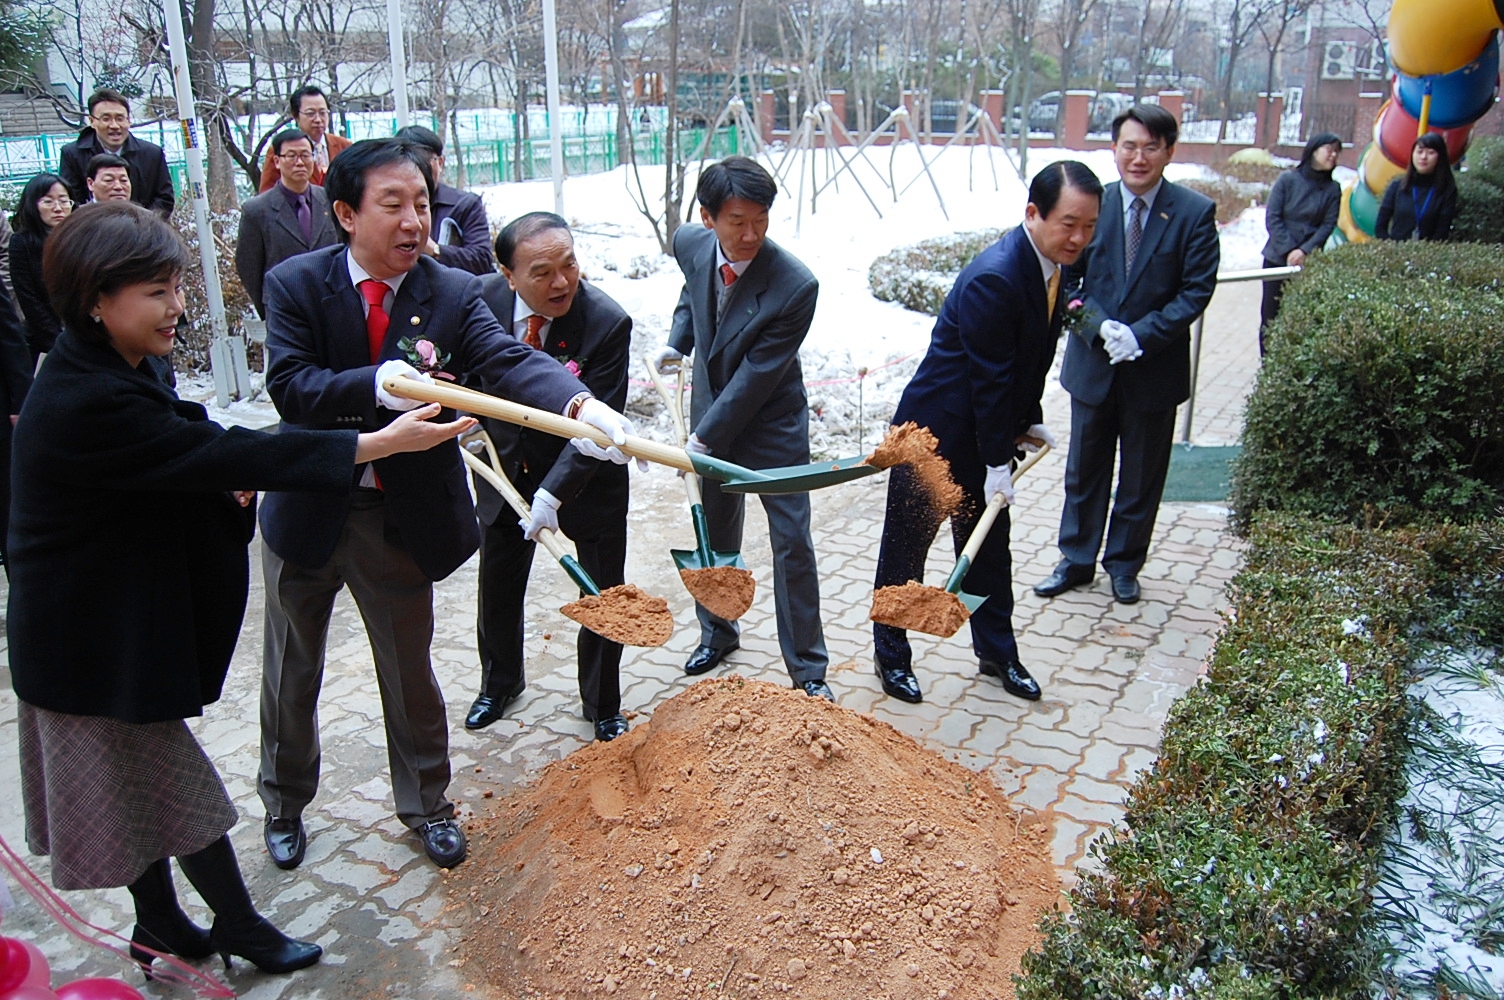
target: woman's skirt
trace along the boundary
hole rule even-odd
[[[28,845],[33,854],[52,856],[52,884],[59,889],[101,888],[130,885],[157,859],[194,853],[214,842],[239,820],[217,772],[182,719],[138,725],[108,718],[57,713],[20,702],[18,714],[23,797]]]

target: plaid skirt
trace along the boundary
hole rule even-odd
[[[217,772],[182,719],[138,725],[108,718],[55,713],[22,702],[18,704],[22,789],[28,846],[34,855],[52,855],[52,883],[58,890],[128,886],[157,859],[193,853],[213,843],[239,820]]]

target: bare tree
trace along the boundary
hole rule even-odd
[[[1140,20],[1134,59],[1134,98],[1135,104],[1143,99],[1148,77],[1179,28],[1186,8],[1186,0],[1147,0]]]
[[[1258,30],[1268,49],[1268,59],[1265,80],[1264,93],[1268,95],[1263,123],[1263,134],[1256,139],[1263,148],[1272,148],[1279,140],[1279,123],[1272,113],[1266,113],[1273,108],[1272,98],[1275,91],[1275,76],[1279,58],[1289,26],[1296,20],[1307,15],[1312,5],[1320,0],[1279,0],[1266,18],[1259,22]]]
[[[1217,138],[1219,143],[1225,140],[1232,103],[1233,82],[1238,62],[1254,33],[1269,14],[1286,0],[1231,0],[1230,8],[1225,11],[1224,20],[1227,33],[1223,36],[1226,52],[1220,83],[1220,121]]]
[[[1078,56],[1079,44],[1099,0],[1060,0],[1057,16],[1054,20],[1056,37],[1060,48],[1059,69],[1059,88],[1062,98],[1057,107],[1055,132],[1057,145],[1063,144],[1063,129],[1065,106],[1064,96],[1071,86]]]

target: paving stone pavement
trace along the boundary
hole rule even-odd
[[[885,474],[813,495],[832,688],[842,706],[872,714],[968,767],[987,772],[1022,807],[1054,811],[1054,858],[1068,882],[1092,839],[1120,818],[1125,789],[1155,758],[1160,729],[1171,703],[1196,681],[1219,626],[1225,586],[1240,566],[1240,544],[1224,533],[1225,510],[1215,505],[1168,503],[1162,506],[1138,605],[1114,604],[1104,575],[1088,587],[1045,602],[1027,588],[1054,567],[1065,447],[1022,480],[1013,520],[1015,619],[1023,660],[1045,689],[1041,702],[1023,703],[977,673],[966,628],[948,641],[915,634],[915,663],[926,701],[914,707],[883,697],[872,669],[868,610],[885,494]],[[254,792],[262,600],[257,559],[246,623],[222,700],[192,724],[243,815],[232,836],[254,898],[279,927],[326,947],[321,965],[288,977],[265,976],[241,961],[223,979],[246,998],[428,998],[484,990],[463,978],[453,964],[464,926],[445,907],[444,879],[393,815],[380,710],[363,625],[346,594],[331,624],[320,717],[323,740],[323,785],[306,819],[310,840],[306,862],[292,873],[272,867],[260,842],[262,807]],[[450,793],[466,816],[490,793],[501,796],[590,740],[591,728],[580,716],[573,661],[574,625],[554,610],[572,598],[566,578],[544,555],[533,566],[527,644],[529,687],[504,720],[477,734],[460,725],[476,687],[474,560],[436,587],[433,661],[448,702],[454,778]],[[680,585],[665,550],[693,544],[681,487],[671,472],[634,473],[628,579],[667,598],[679,628],[664,648],[628,651],[623,667],[624,706],[641,725],[656,705],[689,686],[681,663],[697,641],[691,601]],[[1257,368],[1258,285],[1223,286],[1209,310],[1194,440],[1210,445],[1238,440],[1244,398]],[[750,510],[743,554],[758,581],[758,598],[743,621],[742,648],[721,672],[787,683],[774,634],[770,558],[764,518]],[[22,897],[4,922],[5,932],[37,941],[55,969],[54,984],[93,974],[142,981],[122,960],[78,944]],[[0,689],[0,833],[18,852],[26,849],[18,786],[16,707],[6,671]],[[126,890],[65,893],[65,899],[93,923],[128,935],[133,918]],[[1066,446],[1070,402],[1053,377],[1045,401],[1046,421]],[[930,553],[928,581],[941,583],[953,560],[944,533]],[[157,982],[142,987],[147,996],[186,997],[189,991]],[[209,916],[179,877],[189,915],[207,923]],[[31,858],[33,868],[46,877],[48,859]]]

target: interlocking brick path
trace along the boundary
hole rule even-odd
[[[872,669],[868,610],[885,493],[885,475],[817,493],[813,504],[833,686],[841,705],[877,716],[969,767],[988,771],[1021,807],[1055,810],[1054,857],[1068,879],[1093,837],[1120,817],[1124,789],[1153,761],[1167,708],[1196,679],[1219,626],[1224,587],[1240,565],[1240,545],[1224,533],[1225,511],[1213,505],[1170,503],[1162,507],[1138,605],[1115,605],[1102,574],[1090,587],[1044,602],[1027,589],[1055,565],[1064,447],[1021,481],[1012,532],[1021,656],[1045,689],[1040,703],[1024,703],[977,674],[966,628],[949,640],[915,636],[916,666],[926,701],[915,707],[883,697]],[[241,961],[225,980],[249,999],[450,996],[468,984],[451,963],[464,931],[444,909],[443,878],[392,813],[381,714],[363,626],[347,595],[341,598],[331,627],[320,717],[324,744],[322,788],[306,819],[311,842],[302,868],[282,873],[267,861],[259,836],[263,811],[254,793],[262,599],[257,566],[243,635],[222,700],[193,725],[245,818],[232,834],[255,900],[287,932],[321,942],[327,953],[319,967],[286,977],[263,976]],[[573,625],[554,610],[573,598],[564,575],[540,552],[530,584],[529,689],[504,720],[475,735],[460,726],[479,679],[474,647],[475,561],[436,587],[435,665],[449,705],[455,797],[466,811],[490,790],[499,796],[589,740],[591,727],[580,717],[573,662]],[[634,475],[628,580],[668,599],[679,629],[663,649],[628,651],[623,670],[624,706],[644,719],[661,702],[689,685],[681,664],[698,639],[690,600],[677,579],[666,549],[693,544],[681,486],[670,472]],[[1244,398],[1257,368],[1258,285],[1220,289],[1208,316],[1194,441],[1211,445],[1237,441]],[[723,670],[786,683],[774,633],[767,525],[753,499],[743,553],[758,582],[758,598],[743,622],[742,648]],[[79,946],[23,897],[2,929],[38,941],[55,968],[54,984],[87,975],[113,975],[141,984],[123,960]],[[24,852],[17,760],[16,705],[6,676],[0,688],[0,836]],[[126,890],[65,893],[65,898],[93,922],[128,934],[133,917]],[[1053,379],[1045,401],[1046,421],[1065,446],[1069,400]],[[940,584],[953,562],[943,533],[931,553],[927,582]],[[189,914],[207,921],[205,911],[179,878]],[[147,985],[147,995],[185,997],[185,988]],[[45,876],[46,858],[32,863]]]

